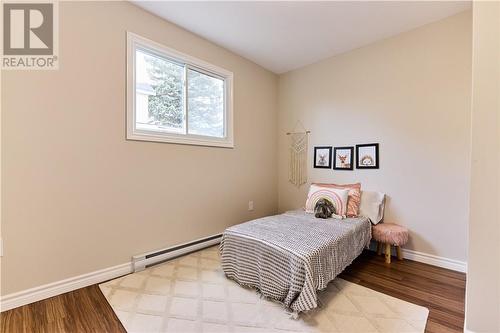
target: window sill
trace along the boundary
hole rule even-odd
[[[137,133],[127,133],[127,140],[138,141],[142,141],[155,142],[175,144],[192,145],[210,147],[230,148],[234,148],[234,143],[232,139],[224,138],[218,139],[192,135],[181,135],[169,134],[161,133],[163,134],[147,133],[143,132]]]

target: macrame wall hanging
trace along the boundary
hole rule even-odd
[[[285,133],[290,137],[290,145],[289,152],[290,150],[289,165],[289,181],[296,186],[299,187],[307,182],[307,160],[308,140],[308,136],[310,132],[305,130],[301,123],[302,131],[293,130],[293,132],[289,132]]]

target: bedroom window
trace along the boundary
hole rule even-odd
[[[226,70],[168,48],[129,32],[127,38],[127,139],[233,148],[232,97],[232,73]]]

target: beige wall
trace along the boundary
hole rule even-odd
[[[132,255],[218,233],[227,226],[277,212],[277,76],[242,58],[158,18],[128,3],[75,3],[61,2],[60,7],[60,69],[56,71],[5,71],[2,76],[2,132],[3,219],[2,231],[5,254],[2,260],[2,295],[119,264],[129,261]],[[235,149],[228,149],[129,141],[125,140],[125,64],[127,30],[131,31],[234,72]],[[248,200],[255,202],[255,212],[247,212]]]
[[[285,134],[300,120],[310,131],[310,150],[319,145],[345,146],[373,142],[380,142],[380,170],[336,171],[312,168],[312,152],[309,153],[309,181],[344,183],[360,181],[364,189],[383,191],[389,196],[385,220],[409,226],[411,237],[407,248],[425,253],[462,261],[466,260],[468,202],[471,65],[471,11],[452,17],[291,72],[280,77],[279,102],[279,211],[301,207],[305,202],[307,185],[297,189],[287,181],[288,139]]]
[[[500,327],[500,195],[500,139],[499,135],[500,121],[500,4],[496,2],[481,2],[475,1],[473,5],[473,66],[472,145],[470,209],[466,310],[466,328],[472,332],[500,332]]]

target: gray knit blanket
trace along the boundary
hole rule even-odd
[[[358,256],[369,243],[371,236],[371,224],[367,218],[327,219],[319,219],[302,211],[293,211],[278,215],[265,217],[230,227],[223,234],[220,247],[222,268],[228,278],[233,279],[241,285],[254,287],[264,296],[279,302],[292,311],[298,313],[316,308],[318,304],[317,291],[322,290]]]

